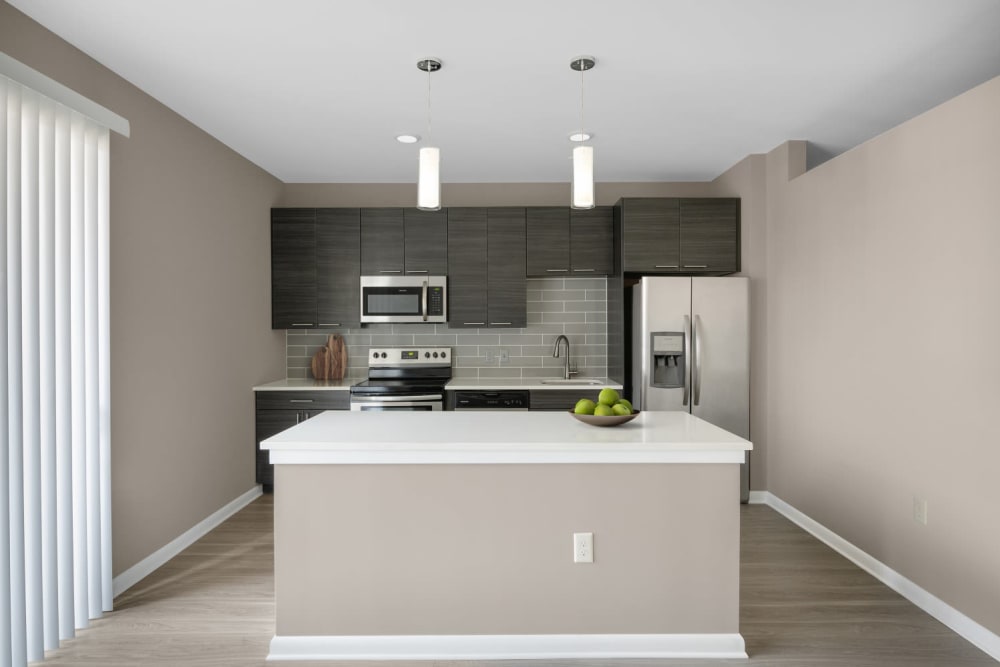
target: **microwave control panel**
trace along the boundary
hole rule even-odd
[[[444,316],[444,288],[441,286],[432,286],[427,287],[427,294],[428,302],[427,307],[428,309],[427,316]]]

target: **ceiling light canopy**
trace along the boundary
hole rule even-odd
[[[407,144],[411,144],[415,143],[419,141],[420,137],[416,135],[405,134],[401,134],[396,136],[396,140],[401,143]]]
[[[592,146],[581,145],[573,148],[573,167],[571,207],[577,209],[587,209],[595,207],[594,185],[594,151]],[[593,68],[597,60],[591,56],[578,56],[570,62],[571,69],[580,72],[580,131],[570,136],[571,141],[580,142],[589,140],[592,136],[584,131],[584,72]]]
[[[440,152],[437,147],[425,146],[420,149],[419,154],[418,188],[417,197],[417,208],[423,210],[437,210],[441,209],[440,184]],[[431,73],[438,71],[442,66],[441,60],[434,58],[425,58],[417,62],[418,69],[427,72],[427,130],[426,135],[429,143],[431,143]]]

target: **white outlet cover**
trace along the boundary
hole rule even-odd
[[[594,563],[593,533],[573,533],[574,555],[574,563]]]

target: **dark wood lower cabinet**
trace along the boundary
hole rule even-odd
[[[572,410],[581,398],[588,398],[596,402],[601,389],[581,389],[565,390],[530,390],[529,410],[560,411],[567,411]]]
[[[256,391],[255,435],[256,482],[262,485],[265,492],[273,492],[273,466],[269,461],[269,452],[260,448],[260,442],[318,414],[326,410],[349,410],[350,395],[348,390]]]

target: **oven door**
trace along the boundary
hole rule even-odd
[[[351,395],[351,411],[439,411],[443,409],[443,394],[428,394],[426,395],[385,395],[379,396]]]

